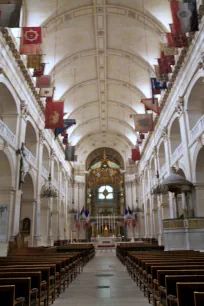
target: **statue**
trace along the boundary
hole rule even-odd
[[[24,218],[22,221],[22,233],[28,235],[30,235],[31,221],[29,218]]]
[[[21,189],[22,184],[25,183],[25,177],[28,172],[29,168],[28,162],[27,162],[26,158],[25,147],[24,143],[22,143],[21,149],[18,150],[17,153],[18,154],[21,156],[20,163],[20,172],[19,185],[19,189]]]

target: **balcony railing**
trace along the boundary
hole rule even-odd
[[[25,147],[25,151],[27,160],[32,166],[36,167],[37,165],[37,161],[36,157],[34,157],[32,153]]]
[[[17,144],[16,137],[13,133],[8,127],[1,119],[0,121],[0,136],[11,145],[14,147],[16,147]]]
[[[192,130],[191,129],[190,135],[190,139],[192,143],[204,130],[204,114],[199,120]]]

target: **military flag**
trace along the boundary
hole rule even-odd
[[[39,77],[43,75],[44,75],[45,65],[45,63],[40,63],[40,67],[37,69],[38,68],[34,69],[33,76],[34,77]]]
[[[167,37],[168,45],[173,47],[180,48],[188,46],[188,41],[187,37],[185,33],[179,33],[176,29],[175,25],[174,24],[170,24],[171,33],[167,33]]]
[[[22,1],[10,1],[10,3],[4,3],[7,1],[0,1],[0,27],[17,28],[19,27],[20,19],[20,15],[22,3]]]
[[[51,102],[53,103],[48,103],[46,104],[45,113],[45,127],[46,129],[50,129],[63,128],[64,123],[63,122],[64,106],[64,102]]]
[[[155,78],[151,78],[151,82],[152,90],[153,94],[156,95],[161,93],[161,90],[167,89],[167,83],[164,81],[160,81]]]
[[[54,89],[55,88],[40,88],[40,92],[39,93],[40,97],[50,98],[53,97]],[[45,103],[48,104],[49,104],[49,103]],[[49,102],[51,103],[53,102]]]
[[[135,127],[135,131],[137,131],[143,133],[148,133],[149,131],[153,131],[153,119],[152,114],[135,114],[137,115],[133,115],[134,119]]]
[[[22,34],[21,41],[22,39],[22,44],[25,45],[41,44],[42,42],[42,34],[41,27],[23,27],[22,30]]]
[[[135,161],[139,161],[141,157],[140,154],[139,146],[137,145],[136,144],[135,148],[132,149],[132,160]]]
[[[158,103],[158,99],[156,98],[154,98],[154,103],[152,103],[152,98],[148,98],[150,99],[141,99],[141,103],[144,104],[145,108],[146,111],[150,110],[154,112],[158,115],[160,114],[159,106]]]
[[[41,65],[41,60],[42,56],[40,55],[28,55],[27,58],[27,68],[40,69]]]
[[[39,88],[50,88],[51,86],[51,84],[52,80],[51,75],[43,75],[37,78],[36,79],[36,87]]]
[[[66,134],[63,138],[62,144],[63,143],[64,145],[68,145],[68,134]]]
[[[171,12],[172,14],[173,23],[178,33],[182,33],[193,32],[198,31],[198,20],[197,7],[196,0],[191,0],[187,1],[170,1]]]
[[[173,46],[169,46],[169,45],[165,43],[161,43],[160,46],[161,46],[161,50],[163,51],[165,56],[173,56],[178,55],[178,50],[177,48]],[[166,35],[167,37],[167,34],[171,34],[172,35],[171,33],[166,33]]]
[[[65,159],[66,161],[70,161],[74,162],[75,160],[75,146],[71,146],[67,145],[65,149]]]

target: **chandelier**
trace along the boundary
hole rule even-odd
[[[51,175],[49,172],[49,175],[47,185],[44,191],[42,191],[42,193],[40,195],[41,198],[57,198],[58,196],[56,189],[52,186],[51,179]]]
[[[158,170],[156,176],[157,182],[156,186],[153,187],[151,191],[151,195],[157,195],[155,196],[159,195],[164,194],[168,192],[168,190],[167,186],[166,186],[162,184],[160,184],[159,179],[159,173]]]

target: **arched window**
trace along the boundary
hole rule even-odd
[[[102,200],[106,199],[110,200],[113,199],[113,188],[110,186],[101,186],[98,190],[98,199]]]

